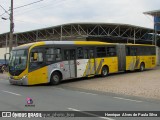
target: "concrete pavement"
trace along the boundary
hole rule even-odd
[[[74,110],[85,111],[159,111],[160,106],[160,102],[148,101],[136,99],[124,98],[124,96],[113,96],[105,94],[105,95],[92,92],[85,91],[81,91],[70,88],[70,89],[66,88],[63,88],[59,86],[50,86],[42,85],[29,87],[25,86],[19,86],[11,85],[5,80],[1,80],[0,83],[0,110],[3,111],[70,111]],[[33,99],[33,104],[34,102],[35,107],[27,107],[25,106],[26,102],[25,100],[28,96],[29,97]],[[90,120],[105,119],[105,118],[95,117],[91,118],[82,118],[85,119]],[[115,119],[118,120],[122,120],[127,119],[129,118],[107,118],[109,120]],[[159,119],[157,118],[153,118],[157,120]],[[135,119],[139,119],[139,118],[132,118]],[[148,120],[152,118],[147,118]],[[75,119],[79,119],[81,118],[77,118]],[[144,119],[145,118],[141,118],[140,119]]]

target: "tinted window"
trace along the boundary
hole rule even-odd
[[[98,47],[96,48],[97,56],[98,57],[105,57],[106,56],[106,52],[105,47]]]
[[[106,48],[107,56],[116,56],[116,48],[114,47],[108,47]]]
[[[64,60],[69,60],[70,59],[69,56],[69,50],[64,50]]]
[[[66,49],[68,50],[64,50],[64,60],[75,60],[76,58],[75,49]]]
[[[77,57],[78,59],[82,59],[83,57],[83,48],[79,47],[78,49],[77,47]]]
[[[76,57],[75,52],[75,50],[71,49],[73,50],[70,50],[70,60],[72,60],[76,59],[75,55]]]
[[[128,47],[126,47],[126,55],[129,56],[130,54],[130,48]]]
[[[52,62],[61,60],[61,49],[59,48],[46,48],[46,61],[48,62]]]
[[[137,47],[128,46],[127,48],[126,46],[126,55],[129,56],[136,56],[138,52],[137,49]]]
[[[62,49],[58,48],[56,49],[55,49],[56,61],[62,60],[61,59],[61,50]]]
[[[30,70],[34,70],[40,68],[44,66],[44,49],[42,48],[35,48],[31,50],[30,57],[30,62],[29,66]]]
[[[84,57],[85,59],[89,59],[88,49],[85,49],[84,52]]]
[[[137,48],[133,47],[130,47],[130,55],[132,56],[136,56],[137,54]]]
[[[43,52],[31,52],[30,57],[30,62],[38,62],[36,63],[40,62],[43,62],[44,61]],[[33,57],[36,56],[36,58]]]
[[[91,49],[89,51],[89,58],[94,58],[94,51],[95,50]]]
[[[141,56],[148,55],[155,55],[156,51],[154,46],[129,46],[127,47],[126,48],[126,55],[129,56],[133,56],[137,55]]]

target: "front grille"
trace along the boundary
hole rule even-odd
[[[9,73],[13,76],[17,76],[21,74],[24,70],[9,70]]]

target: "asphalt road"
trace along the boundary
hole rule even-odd
[[[84,111],[160,111],[160,103],[159,101],[151,100],[149,101],[145,99],[136,99],[123,96],[119,96],[107,94],[101,94],[90,91],[91,92],[78,90],[75,89],[62,87],[64,85],[55,86],[51,86],[43,85],[27,87],[28,86],[20,86],[10,85],[8,81],[6,80],[0,80],[0,111],[77,111],[81,113]],[[95,112],[95,114],[86,113],[83,114],[89,114],[93,116],[94,117],[80,118],[82,117],[75,118],[60,118],[62,119],[73,119],[80,120],[78,119],[95,120],[99,119],[101,120],[105,119],[112,120],[139,119],[155,119],[159,120],[159,118],[128,118],[108,117],[104,117],[98,116]],[[26,107],[26,98],[29,97],[33,99],[33,107]],[[39,118],[36,119],[39,120]],[[51,118],[46,118],[49,119]]]

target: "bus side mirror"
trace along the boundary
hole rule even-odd
[[[10,59],[10,53],[6,53],[4,54],[5,64],[7,64],[7,55],[9,55],[8,59],[9,57]]]
[[[33,56],[33,60],[36,61],[37,61],[38,57],[38,53],[34,53]]]

